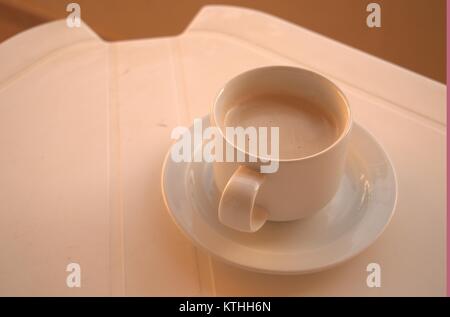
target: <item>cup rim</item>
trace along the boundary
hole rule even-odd
[[[292,66],[274,65],[272,66],[266,66],[254,68],[241,73],[228,80],[226,84],[221,88],[214,100],[210,114],[210,119],[213,126],[217,127],[222,138],[232,147],[248,156],[264,162],[272,161],[277,162],[297,162],[311,159],[322,155],[334,148],[346,138],[350,133],[353,122],[352,112],[350,108],[348,100],[340,88],[332,81],[319,73],[303,68]],[[257,71],[270,71],[277,69],[282,69],[295,72],[306,72],[319,77],[329,83],[333,87],[344,102],[347,116],[347,119],[343,130],[335,141],[323,150],[307,156],[292,158],[279,158],[263,157],[258,155],[254,155],[232,143],[227,139],[221,127],[217,121],[217,105],[219,100],[231,82],[249,73]]]

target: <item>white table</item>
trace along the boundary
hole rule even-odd
[[[0,45],[0,295],[291,295],[300,296],[323,295],[445,295],[446,257],[446,87],[439,83],[274,17],[252,10],[222,6],[209,6],[202,9],[183,33],[176,37],[108,43],[102,40],[84,24],[79,28],[67,28],[65,21],[56,21],[25,31]],[[322,73],[339,85],[349,99],[356,121],[366,127],[383,145],[392,159],[398,176],[399,190],[397,209],[392,222],[379,240],[361,255],[331,270],[303,276],[273,276],[244,271],[219,262],[194,247],[172,223],[164,207],[160,186],[161,164],[171,142],[170,131],[177,125],[190,125],[194,118],[207,114],[213,98],[224,83],[238,73],[255,67],[274,64],[296,65]],[[65,266],[72,262],[80,263],[82,272],[82,288],[67,288]],[[380,263],[382,270],[382,288],[368,288],[366,266],[372,262]]]

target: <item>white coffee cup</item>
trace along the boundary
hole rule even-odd
[[[289,221],[304,218],[320,210],[333,198],[339,186],[343,173],[352,122],[351,112],[346,98],[337,86],[321,75],[301,68],[282,66],[270,66],[251,70],[241,74],[229,81],[220,92],[214,103],[210,117],[212,126],[217,127],[226,147],[230,148],[246,157],[245,162],[214,162],[214,179],[217,186],[222,193],[218,209],[218,217],[222,224],[237,230],[247,232],[254,232],[260,229],[266,221]],[[287,153],[286,157],[272,157],[268,163],[266,157],[261,157],[236,144],[235,140],[231,140],[226,136],[227,117],[232,109],[238,115],[233,119],[239,123],[241,113],[235,107],[245,106],[245,101],[239,102],[249,96],[263,96],[271,94],[306,101],[307,106],[302,105],[303,109],[309,106],[315,108],[310,110],[332,119],[336,129],[336,135],[324,148],[304,156]],[[261,167],[275,162],[279,169],[273,173],[261,173]],[[283,140],[283,119],[280,119],[280,138]],[[245,115],[246,120],[253,115],[247,111]],[[263,108],[251,108],[257,112]],[[304,148],[313,147],[305,143]],[[250,156],[257,162],[250,162]],[[309,123],[309,127],[315,127]]]

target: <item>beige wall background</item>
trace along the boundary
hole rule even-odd
[[[446,0],[380,0],[376,1],[356,0],[192,0],[14,0],[0,0],[0,42],[21,31],[39,24],[67,17],[66,5],[71,2],[77,2],[81,7],[81,18],[104,39],[113,41],[131,39],[177,35],[183,30],[202,6],[209,4],[225,4],[252,8],[269,13],[394,63],[441,82],[446,83]],[[375,2],[381,5],[381,28],[367,28],[366,23],[366,7],[369,2]]]

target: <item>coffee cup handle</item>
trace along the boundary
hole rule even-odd
[[[261,228],[267,220],[268,214],[265,209],[255,204],[257,194],[264,180],[265,176],[245,166],[240,166],[233,174],[229,180],[223,192],[219,203],[218,214],[220,222],[225,225],[236,230],[244,232],[255,232]]]

